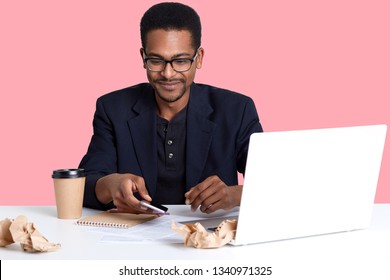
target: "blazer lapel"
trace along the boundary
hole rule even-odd
[[[156,114],[156,107],[153,92],[150,87],[150,91],[144,92],[144,94],[134,106],[133,109],[138,115],[128,121],[129,126],[138,162],[140,166],[145,183],[151,196],[153,196],[156,190],[157,178],[157,161]]]
[[[200,88],[195,84],[193,83],[191,87],[191,94],[187,114],[187,138],[186,181],[187,189],[189,189],[199,182],[207,159],[212,138],[216,124],[208,119],[213,110],[206,98],[207,98],[207,92],[202,92]]]

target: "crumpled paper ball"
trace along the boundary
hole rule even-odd
[[[4,247],[10,244],[14,243],[11,232],[9,230],[10,225],[12,224],[11,220],[7,219],[4,219],[6,220],[0,221],[0,247]]]
[[[26,216],[18,216],[15,220],[5,219],[0,222],[0,247],[4,247],[10,244],[15,243],[20,243],[22,250],[28,252],[45,252],[54,251],[58,249],[62,245],[48,242],[48,241],[35,227],[33,223],[28,223]]]
[[[225,245],[234,239],[236,231],[237,225],[237,220],[233,219],[234,220],[224,220],[217,228],[214,232],[209,232],[198,222],[194,224],[186,224],[179,227],[173,222],[172,223],[171,228],[175,231],[180,234],[184,237],[184,243],[186,246],[198,248],[217,248]]]

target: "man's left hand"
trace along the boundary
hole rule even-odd
[[[186,204],[191,206],[192,211],[195,211],[199,206],[201,211],[208,214],[214,212],[219,209],[227,210],[231,209],[236,206],[240,205],[241,196],[242,192],[242,185],[232,186],[228,186],[217,176],[210,176],[202,182],[198,184],[192,188],[185,194],[186,200]]]

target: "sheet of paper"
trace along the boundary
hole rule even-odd
[[[236,208],[231,211],[218,211],[212,214],[204,214],[199,211],[193,212],[189,209],[179,213],[176,215],[165,215],[142,224],[126,229],[115,228],[95,227],[86,227],[88,231],[95,232],[103,235],[100,242],[119,243],[183,243],[183,238],[171,228],[172,221],[178,222],[198,219],[200,220],[212,218],[230,216],[235,214],[238,215],[238,208]]]
[[[112,228],[97,227],[93,228],[88,228],[88,231],[90,231],[98,233],[102,233],[103,235],[100,241],[102,242],[119,243],[154,243],[158,242],[169,243],[181,243],[183,242],[181,237],[171,229],[172,216],[163,216],[148,222],[134,226],[134,227],[126,229]]]
[[[107,235],[103,236],[102,241],[105,242],[120,242],[153,243],[157,242],[170,243],[183,243],[182,238],[172,231],[171,226],[172,218],[167,216],[162,216],[162,217],[140,225],[138,225],[131,230],[130,229],[126,235],[117,236],[113,235]]]

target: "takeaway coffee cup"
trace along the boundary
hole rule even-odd
[[[85,173],[83,169],[59,169],[53,171],[52,176],[54,182],[54,186],[56,202],[57,213],[57,217],[61,219],[76,219],[82,217],[82,209],[84,192],[85,182]]]

